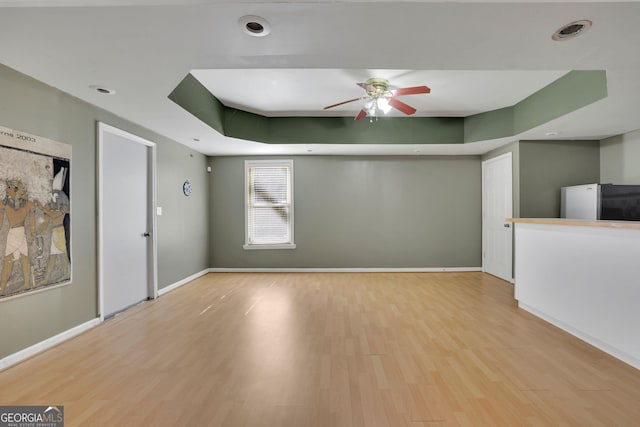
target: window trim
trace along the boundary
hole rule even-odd
[[[279,160],[245,160],[244,175],[244,202],[245,242],[243,246],[243,250],[258,250],[281,249],[296,249],[294,237],[294,163],[292,159],[281,159]],[[289,213],[290,211],[289,223],[290,243],[264,244],[249,243],[249,217],[248,213],[249,207],[249,192],[248,171],[250,167],[255,167],[270,166],[274,167],[283,166],[288,167],[290,171],[289,178],[289,185],[291,197]]]

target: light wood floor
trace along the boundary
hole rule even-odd
[[[0,374],[0,404],[64,404],[66,426],[394,426],[640,426],[640,372],[517,308],[511,284],[481,273],[377,273],[255,274],[208,274],[164,296],[131,309],[112,320]]]

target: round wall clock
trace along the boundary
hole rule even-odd
[[[183,192],[185,196],[190,196],[192,191],[192,187],[190,182],[188,180],[183,183]]]

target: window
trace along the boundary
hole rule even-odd
[[[245,223],[246,227],[244,249],[294,249],[293,216],[293,160],[246,160],[245,165]]]

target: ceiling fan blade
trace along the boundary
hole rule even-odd
[[[414,114],[417,110],[414,108],[392,97],[388,99],[388,104],[392,107],[400,111],[405,114],[410,115]]]
[[[362,109],[356,116],[354,119],[356,121],[363,119],[367,115],[366,110]]]
[[[352,99],[335,104],[327,106],[323,108],[325,110],[339,106],[352,102],[364,99],[364,97],[362,97],[358,98]]]
[[[430,88],[426,86],[419,86],[415,87],[412,87],[396,89],[391,91],[394,95],[395,96],[407,95],[420,94],[426,94],[430,93]]]

